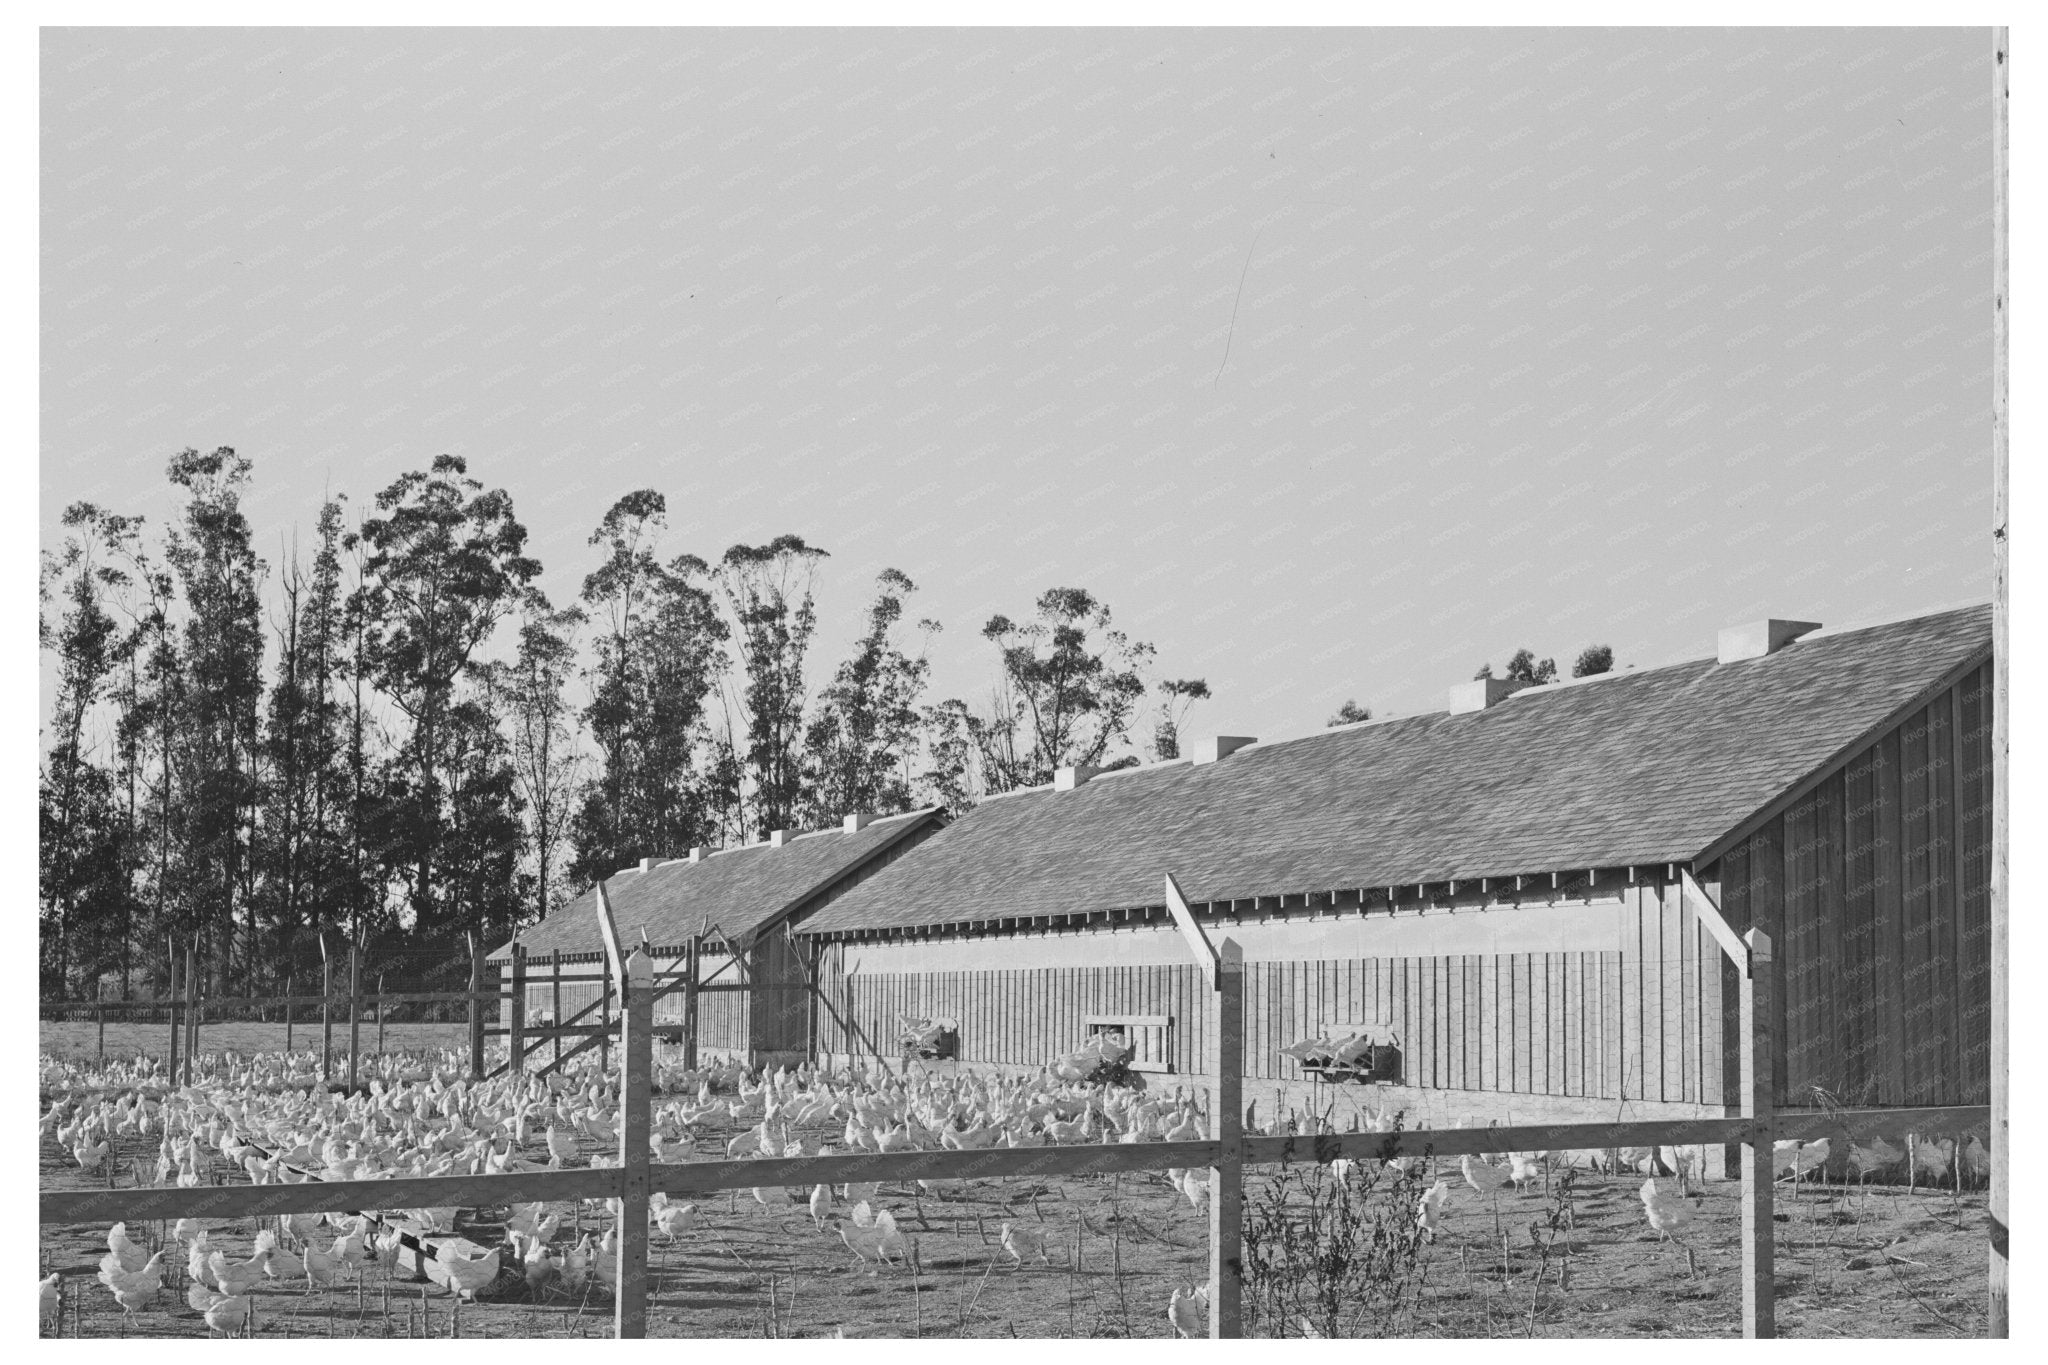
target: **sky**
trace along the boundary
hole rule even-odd
[[[652,486],[669,500],[668,551],[706,557],[792,531],[824,549],[815,681],[851,642],[876,573],[893,565],[920,585],[908,610],[945,623],[933,647],[933,695],[983,696],[995,665],[979,626],[1055,585],[1087,587],[1157,653],[1156,675],[1208,680],[1188,729],[1276,738],[1313,730],[1348,697],[1389,715],[1443,708],[1446,688],[1525,645],[1561,664],[1595,641],[1640,667],[1711,655],[1719,627],[1772,615],[1846,625],[1990,599],[1991,41],[1987,30],[45,30],[42,36],[40,528],[46,546],[74,499],[166,522],[177,510],[163,467],[179,448],[233,445],[256,464],[250,515],[273,567],[308,540],[324,490],[366,507],[380,487],[448,451],[513,498],[552,597],[567,602],[597,558],[587,535],[619,495]]]

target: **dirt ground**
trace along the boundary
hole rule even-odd
[[[914,1266],[878,1270],[855,1263],[830,1227],[816,1228],[802,1202],[771,1211],[744,1193],[701,1201],[698,1228],[672,1246],[651,1234],[649,1335],[674,1337],[871,1336],[1157,1337],[1171,1334],[1165,1311],[1174,1288],[1206,1279],[1206,1218],[1157,1172],[1048,1181],[979,1181],[926,1192],[886,1185],[877,1202],[893,1211],[916,1254]],[[1699,1199],[1686,1250],[1649,1230],[1638,1195],[1641,1176],[1573,1175],[1572,1226],[1546,1258],[1532,1247],[1530,1224],[1544,1222],[1556,1193],[1504,1193],[1498,1206],[1464,1186],[1450,1162],[1441,1166],[1453,1185],[1440,1237],[1422,1252],[1412,1293],[1392,1316],[1363,1325],[1363,1334],[1432,1337],[1679,1337],[1740,1335],[1737,1185],[1713,1182]],[[1777,1244],[1778,1330],[1790,1337],[1970,1337],[1982,1332],[1986,1226],[1983,1192],[1781,1185]],[[484,1301],[458,1309],[442,1288],[370,1267],[359,1284],[314,1293],[273,1284],[257,1291],[257,1336],[607,1336],[612,1308],[601,1287],[576,1301],[526,1302],[524,1285],[507,1273]],[[206,1324],[184,1305],[182,1268],[154,1307],[126,1316],[94,1277],[107,1229],[101,1225],[43,1229],[44,1271],[65,1274],[64,1336],[205,1337]],[[1049,1261],[1016,1265],[996,1242],[1004,1219],[1044,1232]],[[40,1156],[44,1188],[77,1188],[91,1183],[53,1143],[45,1139]],[[502,1245],[504,1209],[467,1210],[458,1231],[485,1246]],[[250,1255],[254,1221],[212,1223],[212,1238],[238,1257]],[[566,1206],[558,1252],[601,1224],[598,1209]],[[155,1144],[128,1139],[110,1163],[128,1184],[129,1158],[154,1160]],[[1260,1198],[1266,1167],[1248,1186],[1247,1204]]]

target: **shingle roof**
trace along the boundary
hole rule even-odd
[[[679,949],[694,935],[716,929],[739,942],[874,857],[933,824],[940,816],[935,808],[875,820],[855,833],[831,830],[794,837],[781,847],[759,844],[714,854],[697,863],[678,861],[615,875],[605,882],[619,933],[626,946],[638,943],[643,927],[655,950]],[[602,953],[594,886],[518,937],[530,952]],[[509,954],[508,943],[491,956]]]
[[[1708,659],[1523,692],[1478,713],[1419,715],[1243,749],[1216,763],[1165,765],[1102,778],[1066,792],[1039,790],[986,801],[805,921],[803,933],[936,925],[1160,905],[1163,873],[1173,872],[1193,902],[1690,860],[1992,643],[1987,605],[1858,630],[1811,636],[1770,656],[1722,665]]]

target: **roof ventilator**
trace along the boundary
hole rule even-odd
[[[1768,619],[1722,629],[1718,634],[1717,662],[1723,664],[1767,656],[1775,653],[1802,637],[1821,628],[1821,623],[1775,619]]]

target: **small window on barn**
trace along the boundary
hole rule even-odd
[[[1169,1045],[1170,1016],[1131,1014],[1084,1015],[1084,1028],[1090,1037],[1105,1033],[1118,1034],[1126,1046],[1131,1047],[1131,1055],[1125,1065],[1132,1072],[1171,1073],[1172,1069]]]

